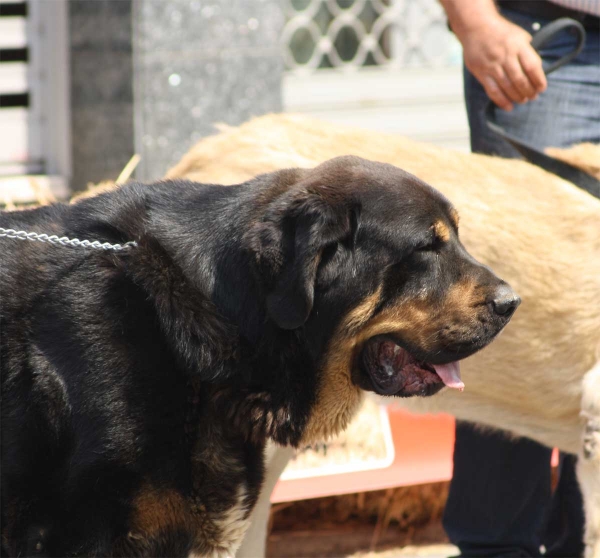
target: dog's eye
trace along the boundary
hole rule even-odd
[[[417,252],[425,252],[434,251],[440,248],[440,247],[442,243],[440,239],[436,238],[435,238],[422,245],[417,247],[415,250]]]
[[[338,243],[336,242],[326,246],[323,251],[320,262],[320,266],[324,266],[328,264],[335,256],[338,249]]]
[[[322,287],[332,282],[337,275],[338,269],[338,265],[340,258],[340,245],[336,242],[326,246],[322,253],[317,273],[317,283]]]

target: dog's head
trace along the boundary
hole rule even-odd
[[[319,363],[317,412],[308,422],[316,437],[342,429],[359,401],[361,389],[394,396],[433,395],[445,386],[463,389],[457,362],[487,345],[507,323],[521,300],[508,285],[469,255],[459,240],[457,212],[441,194],[412,175],[390,165],[367,161],[356,157],[336,158],[308,171],[283,171],[275,182],[261,192],[263,208],[245,239],[252,253],[265,296],[268,318],[282,330],[300,330],[314,361]]]

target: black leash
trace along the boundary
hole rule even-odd
[[[600,197],[600,181],[575,166],[552,157],[529,144],[510,134],[496,122],[496,107],[490,100],[485,109],[486,125],[495,133],[507,141],[527,160],[573,183],[596,197]],[[569,53],[552,63],[544,67],[544,71],[547,75],[573,60],[582,51],[586,37],[584,28],[581,23],[570,18],[560,18],[543,27],[533,36],[531,44],[537,51],[553,39],[556,34],[565,29],[571,28],[577,33],[577,46]]]

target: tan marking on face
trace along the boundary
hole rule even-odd
[[[358,306],[349,313],[346,318],[341,329],[346,332],[346,336],[354,334],[366,324],[372,315],[379,303],[381,297],[382,287],[380,286],[376,292],[370,295]]]
[[[361,346],[372,337],[385,334],[394,334],[409,343],[426,351],[434,351],[442,329],[449,323],[473,327],[477,311],[475,304],[477,297],[475,292],[476,284],[470,281],[462,281],[451,287],[441,304],[435,303],[428,298],[400,300],[395,306],[382,310],[375,318],[371,318],[381,299],[381,288],[349,313],[331,340],[314,409],[302,439],[304,445],[327,439],[345,429],[356,411],[362,399],[362,390],[353,384],[351,377],[352,362]]]
[[[450,231],[447,225],[443,221],[439,220],[434,223],[433,228],[437,239],[442,240],[440,241],[447,242],[450,238]]]
[[[450,211],[450,217],[453,223],[458,230],[459,225],[460,217],[457,210],[455,208],[451,208]]]
[[[442,314],[436,317],[440,322],[446,314],[455,322],[459,322],[463,324],[472,324],[477,318],[478,314],[484,306],[485,297],[483,292],[476,281],[469,279],[458,282],[449,289],[442,306]]]
[[[301,444],[309,444],[327,439],[344,430],[358,409],[363,397],[362,390],[352,383],[351,376],[351,365],[357,344],[358,334],[368,321],[379,303],[382,290],[381,286],[377,291],[366,298],[363,302],[348,313],[330,343],[325,365],[322,370],[321,383],[318,387],[317,398],[313,412],[305,429]]]
[[[448,326],[458,329],[476,327],[477,307],[476,283],[469,281],[461,281],[451,286],[443,300],[434,302],[429,297],[401,300],[398,304],[383,311],[361,333],[361,343],[376,335],[389,334],[394,333],[406,342],[427,352],[432,352],[436,350],[441,336],[445,335],[444,329]]]
[[[360,332],[358,343],[362,343],[377,335],[395,333],[409,343],[420,348],[425,351],[435,350],[435,343],[444,327],[450,325],[472,325],[476,319],[481,296],[477,294],[477,283],[470,280],[464,280],[451,285],[443,300],[434,302],[429,297],[400,300],[395,306],[385,309]]]
[[[471,279],[465,279],[452,285],[448,292],[443,305],[451,309],[456,309],[460,311],[464,311],[467,304],[470,307],[477,297],[478,283]]]

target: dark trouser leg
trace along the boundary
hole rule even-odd
[[[501,126],[513,135],[542,150],[547,147],[565,147],[584,142],[600,143],[600,33],[588,32],[584,49],[574,61],[548,76],[548,89],[539,96],[538,100],[515,106],[513,111],[507,112],[496,109],[496,119]],[[488,98],[483,88],[471,73],[465,70],[464,79],[464,92],[471,136],[471,148],[473,152],[497,155],[510,158],[520,157],[518,152],[488,128],[485,122],[483,112],[488,102]],[[565,30],[541,51],[542,58],[548,63],[556,60],[572,50],[575,40],[574,36]],[[537,21],[532,17],[505,10],[503,15],[529,32],[533,32],[533,23]],[[549,22],[538,20],[543,26]]]
[[[567,454],[561,454],[560,473],[559,482],[550,507],[544,535],[541,540],[547,551],[545,556],[552,557],[575,557],[582,556],[584,551],[583,537],[584,517],[582,497],[576,477],[576,456]]]
[[[542,542],[551,556],[579,556],[581,547],[583,519],[580,491],[575,480],[573,455],[563,462],[562,476],[550,508],[550,450],[529,440],[508,441],[497,436],[480,435],[464,424],[458,424],[454,459],[454,475],[443,523],[452,541],[468,556],[537,555]],[[517,106],[510,114],[497,109],[497,120],[509,132],[540,149],[549,146],[565,147],[586,141],[600,142],[600,33],[588,32],[585,48],[575,61],[550,75],[548,89],[536,101]],[[472,151],[509,157],[519,157],[515,150],[487,128],[483,118],[483,111],[488,101],[485,91],[469,72],[465,70],[465,97],[470,126]],[[565,32],[540,53],[547,63],[556,60],[572,48],[574,37]],[[503,15],[531,33],[535,23],[549,23],[514,12],[504,11]],[[542,528],[547,518],[549,522],[547,531]]]
[[[457,422],[456,439],[454,457],[454,474],[443,520],[444,526],[452,543],[459,547],[463,556],[539,556],[545,511],[551,497],[550,449],[524,438],[514,440],[501,433],[479,431],[467,422]]]

